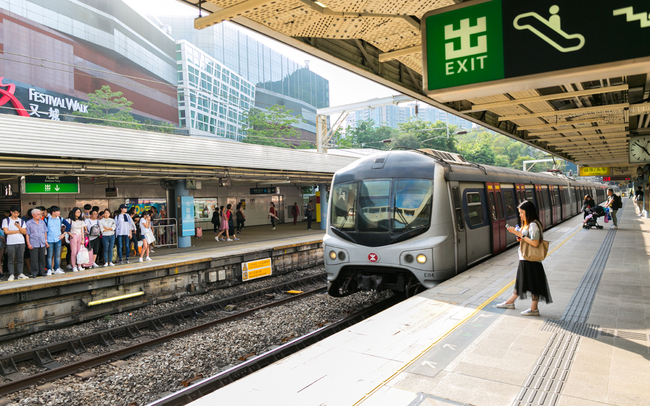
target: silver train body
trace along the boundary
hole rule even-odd
[[[429,288],[462,272],[471,266],[516,244],[516,237],[506,231],[506,224],[514,226],[519,223],[517,207],[522,200],[531,200],[538,207],[541,223],[547,229],[581,212],[584,196],[589,193],[598,204],[606,200],[606,185],[577,181],[549,173],[531,173],[507,168],[484,166],[468,163],[460,155],[430,150],[385,152],[364,158],[335,173],[330,193],[327,232],[323,240],[329,295],[344,296],[363,290],[391,290],[405,292],[420,286]]]

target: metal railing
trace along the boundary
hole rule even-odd
[[[178,247],[178,237],[177,230],[178,232],[177,221],[175,218],[162,218],[160,219],[153,220],[153,229],[154,235],[156,239],[155,243],[155,247]]]

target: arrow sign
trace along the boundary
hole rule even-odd
[[[444,343],[443,348],[448,348],[452,350],[452,351],[456,351],[456,345],[449,344],[445,344]]]
[[[436,367],[437,363],[435,362],[428,361],[424,361],[420,364],[422,365],[431,367],[432,369],[436,369]]]
[[[55,191],[59,191],[60,189],[61,188],[57,185],[55,188]]]

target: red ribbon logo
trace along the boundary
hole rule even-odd
[[[24,107],[20,102],[14,95],[16,86],[13,84],[6,84],[2,83],[5,77],[0,77],[0,106],[2,106],[11,100],[11,103],[15,109],[18,115],[28,117],[30,116]],[[8,89],[3,89],[4,86]]]

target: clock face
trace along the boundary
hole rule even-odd
[[[643,163],[650,162],[650,135],[644,136],[631,137],[629,143],[629,163]]]

